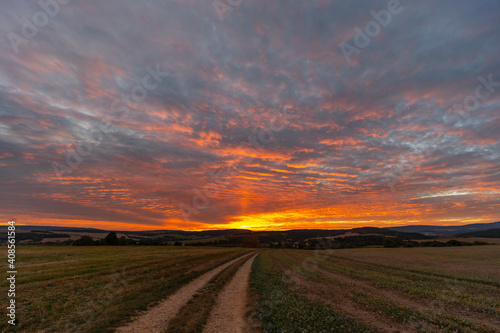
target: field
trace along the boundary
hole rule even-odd
[[[182,286],[209,270],[248,251],[237,248],[195,248],[173,247],[83,247],[19,246],[17,250],[16,266],[18,271],[16,285],[16,303],[18,324],[15,331],[32,332],[100,332],[111,331],[135,315],[162,300]],[[0,332],[7,330],[7,320],[2,320],[0,324]],[[2,293],[7,294],[7,282],[2,282]],[[2,257],[7,258],[6,247],[2,247]]]
[[[477,246],[464,248],[407,248],[389,249],[379,248],[319,251],[287,250],[264,251],[255,261],[252,276],[252,283],[260,298],[257,314],[261,321],[263,331],[268,332],[474,332],[499,332],[500,323],[500,246]]]
[[[142,246],[105,246],[83,247],[51,246],[21,246],[17,248],[16,314],[18,321],[16,332],[173,332],[179,333],[206,332],[259,332],[498,332],[500,325],[500,245],[444,248],[372,248],[327,250],[263,249],[259,251],[237,248]],[[5,320],[0,325],[0,332],[10,331]],[[3,282],[2,286],[5,293],[7,284]]]

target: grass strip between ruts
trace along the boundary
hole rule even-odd
[[[190,301],[183,306],[175,317],[170,320],[166,333],[189,333],[202,332],[212,310],[216,304],[218,294],[219,294],[227,283],[231,280],[238,270],[250,257],[248,256],[243,256],[245,257],[237,261],[223,270],[213,278],[200,290],[192,297]]]

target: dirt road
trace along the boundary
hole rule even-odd
[[[249,286],[249,277],[253,261],[258,254],[254,254],[245,264],[242,265],[233,278],[225,287],[219,296],[215,307],[212,311],[209,319],[204,329],[203,333],[244,333],[248,332],[245,318],[247,310],[247,297]]]
[[[246,254],[219,266],[212,270],[204,274],[193,281],[182,287],[176,292],[156,306],[141,315],[127,325],[119,328],[114,332],[124,333],[137,332],[160,332],[166,329],[169,321],[179,312],[180,308],[190,300],[194,294],[216,275],[224,269],[243,257],[250,254]]]

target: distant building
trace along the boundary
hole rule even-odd
[[[259,243],[258,236],[256,235],[247,235],[243,237],[242,244],[241,246],[245,248],[259,248]]]

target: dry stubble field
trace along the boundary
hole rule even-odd
[[[247,302],[253,306],[255,321],[241,321],[249,332],[499,332],[500,320],[500,245],[444,248],[370,248],[314,251],[296,250],[263,250],[253,262],[250,279],[251,291]],[[172,302],[177,299],[176,309],[165,323],[158,320],[163,332],[218,332],[230,318],[236,323],[238,312],[224,316],[235,307],[226,305],[228,299],[238,304],[241,311],[245,303],[230,290],[247,293],[238,283],[245,283],[253,257],[248,249],[193,247],[48,247],[23,246],[17,250],[17,314],[19,321],[16,332],[75,332],[152,331],[148,315],[155,309],[172,309]],[[0,332],[9,330],[5,319],[0,325]],[[7,283],[2,283],[5,294]]]
[[[20,332],[110,332],[137,314],[164,299],[184,285],[208,271],[249,251],[238,248],[198,248],[147,246],[111,247],[18,246],[16,255],[17,280],[16,285],[16,317],[19,321],[15,331]],[[0,332],[11,331],[5,316],[0,325]],[[7,300],[7,281],[2,282],[2,292]],[[3,258],[7,258],[6,247],[2,247]]]

